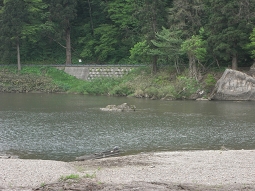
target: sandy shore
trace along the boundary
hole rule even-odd
[[[148,153],[134,155],[110,158],[77,162],[68,163],[56,161],[31,160],[11,159],[0,159],[0,190],[31,190],[45,183],[57,182],[61,176],[73,174],[79,174],[80,178],[90,175],[95,175],[93,179],[97,182],[105,184],[99,189],[102,190],[130,190],[225,190],[255,190],[255,150],[241,150],[235,151],[231,150],[229,151],[202,151],[170,152]]]

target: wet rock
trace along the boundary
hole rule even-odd
[[[124,103],[120,105],[115,106],[117,105],[108,105],[104,108],[100,108],[100,110],[105,111],[134,111],[136,110],[136,106],[134,105],[129,105],[126,103]]]

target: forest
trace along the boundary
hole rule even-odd
[[[140,64],[152,66],[152,72],[157,72],[159,66],[164,65],[173,66],[178,73],[181,67],[187,67],[191,78],[197,78],[200,71],[215,67],[230,67],[234,69],[251,66],[255,57],[255,0],[249,0],[122,0],[0,0],[0,52],[2,65],[17,64],[20,71],[22,64],[44,65],[49,64]]]

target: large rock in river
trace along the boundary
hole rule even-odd
[[[130,105],[130,106],[126,103],[124,103],[120,105],[115,106],[117,105],[108,105],[104,108],[100,108],[100,110],[105,111],[134,111],[136,110],[136,106],[134,105]]]
[[[252,77],[242,72],[234,70],[228,69],[226,69],[222,76],[218,81],[212,94],[211,97],[212,100],[255,100],[255,78]]]

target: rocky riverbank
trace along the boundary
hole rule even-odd
[[[13,159],[0,159],[0,190],[37,190],[41,191],[52,190],[125,190],[127,191],[132,190],[165,190],[184,190],[194,191],[214,190],[221,191],[232,190],[255,191],[255,159],[255,150],[244,150],[228,151],[218,150],[216,151],[198,151],[146,153],[135,155],[117,157],[68,163],[56,161],[29,160]]]
[[[0,92],[9,93],[26,93],[30,92],[34,93],[35,92],[53,93],[58,92],[62,92],[63,90],[53,83],[51,79],[47,77],[43,76],[39,76],[30,74],[24,74],[12,73],[4,70],[0,70]]]

